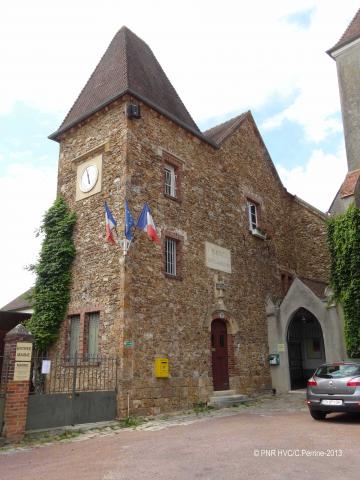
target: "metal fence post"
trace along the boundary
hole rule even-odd
[[[74,397],[76,392],[76,388],[77,372],[77,353],[76,351],[74,359],[73,376],[72,393],[74,399]]]

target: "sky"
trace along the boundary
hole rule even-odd
[[[138,0],[134,2],[117,0],[89,1],[14,0],[2,4],[0,16],[0,206],[0,264],[1,270],[0,307],[28,289],[35,279],[24,267],[37,261],[41,238],[35,236],[43,215],[55,198],[58,152],[58,144],[46,137],[57,129],[118,29],[125,24],[149,45],[200,129],[204,130],[247,110],[251,110],[286,189],[326,212],[347,171],[335,62],[324,52],[337,42],[360,6],[356,0],[331,1],[327,0],[254,0],[193,1]]]

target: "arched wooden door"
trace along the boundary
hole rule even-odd
[[[211,329],[212,366],[214,390],[229,390],[228,358],[227,337],[227,329],[226,324],[223,320],[217,319],[212,322]]]

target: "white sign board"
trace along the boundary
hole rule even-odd
[[[206,266],[212,269],[228,273],[231,273],[231,252],[227,249],[211,243],[209,242],[205,242],[205,250]]]
[[[42,363],[41,373],[44,374],[49,374],[51,370],[51,361],[49,360],[43,360]]]
[[[14,375],[13,380],[16,381],[28,381],[30,377],[31,366],[31,362],[25,362],[17,361],[15,362],[14,371]]]

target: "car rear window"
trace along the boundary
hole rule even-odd
[[[352,376],[360,375],[360,365],[346,364],[340,365],[325,365],[318,368],[315,373],[316,376],[322,378],[342,378]]]

